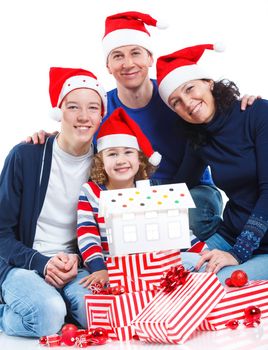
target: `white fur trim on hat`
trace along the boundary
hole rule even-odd
[[[169,25],[163,21],[157,21],[156,26],[157,28],[161,29],[165,29],[169,27]]]
[[[103,104],[104,110],[104,115],[106,114],[107,110],[107,95],[103,88],[96,79],[86,75],[75,75],[66,80],[62,88],[58,101],[57,106],[59,106],[66,95],[73,90],[80,88],[86,88],[94,90],[100,95]]]
[[[213,47],[216,52],[221,52],[225,51],[225,45],[222,43],[215,43],[213,46]]]
[[[168,100],[171,94],[181,85],[186,82],[191,80],[202,79],[213,79],[210,74],[206,72],[197,65],[193,64],[194,65],[190,65],[179,67],[169,73],[164,77],[159,86],[159,93],[162,99],[169,107],[173,109],[172,106],[169,105]]]
[[[156,152],[154,152],[148,159],[148,160],[152,165],[157,166],[160,164],[162,157],[160,153]]]
[[[141,46],[142,47],[146,49],[150,52],[152,53],[152,48],[151,39],[149,35],[143,31],[131,29],[121,29],[113,31],[105,36],[102,41],[105,56],[106,60],[111,51],[122,46],[133,45]]]
[[[101,137],[97,140],[97,148],[98,152],[99,152],[105,149],[115,147],[127,147],[134,148],[138,150],[140,150],[138,143],[137,138],[134,136],[126,134],[109,134],[109,135]]]
[[[51,108],[49,114],[51,119],[56,120],[54,121],[60,122],[62,120],[63,112],[59,107],[53,107],[55,108]]]

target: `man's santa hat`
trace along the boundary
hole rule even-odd
[[[101,126],[99,132],[97,136],[97,148],[98,152],[108,148],[119,147],[125,147],[134,148],[143,152],[148,159],[151,164],[155,166],[159,165],[162,157],[159,153],[154,151],[150,142],[144,134],[136,122],[130,118],[123,108],[117,108]]]
[[[72,91],[76,89],[82,88],[86,88],[94,90],[100,95],[102,102],[102,115],[105,115],[107,110],[107,95],[104,89],[98,81],[95,75],[89,71],[83,69],[77,68],[72,68],[52,67],[49,74],[50,78],[49,91],[51,102],[53,108],[51,112],[51,118],[57,121],[61,121],[62,117],[62,111],[60,108],[63,100],[66,95]]]
[[[151,41],[150,34],[145,25],[152,26],[156,27],[160,29],[164,29],[168,26],[163,23],[161,23],[149,15],[143,13],[132,11],[120,13],[107,17],[105,23],[105,33],[102,40],[105,57],[107,58],[110,52],[114,49],[122,46],[131,45],[137,45],[143,47],[152,53],[152,46]]]
[[[219,44],[211,45],[213,44],[205,44],[185,48],[181,50],[175,52],[168,55],[162,56],[157,59],[156,67],[157,73],[157,80],[159,89],[159,93],[164,102],[170,107],[171,107],[168,103],[169,96],[182,84],[186,82],[191,80],[202,79],[211,79],[213,78],[209,72],[205,72],[197,63],[203,54],[206,49],[210,50],[214,50],[220,52],[224,51],[224,47]]]

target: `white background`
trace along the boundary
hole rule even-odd
[[[223,1],[207,0],[83,0],[6,0],[1,3],[0,37],[1,51],[0,80],[1,116],[0,139],[0,169],[5,157],[12,146],[41,128],[50,131],[56,130],[59,125],[48,118],[50,103],[48,92],[48,73],[50,66],[80,67],[92,70],[109,90],[115,86],[113,78],[107,73],[102,53],[101,41],[104,31],[104,23],[106,16],[119,12],[134,10],[151,14],[155,18],[169,23],[169,29],[161,30],[149,27],[155,47],[155,57],[174,51],[183,47],[198,44],[220,42],[225,43],[226,51],[221,54],[214,53],[206,55],[202,60],[217,78],[228,78],[236,82],[242,93],[260,94],[267,99],[268,29],[268,0],[227,0]],[[151,76],[155,78],[155,67],[152,67]]]

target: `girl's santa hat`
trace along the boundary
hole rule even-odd
[[[211,45],[213,44],[205,44],[190,47],[177,51],[168,55],[162,56],[157,59],[156,67],[157,71],[157,80],[159,88],[159,93],[164,102],[170,107],[171,107],[168,102],[169,96],[182,84],[186,82],[191,80],[202,79],[213,79],[210,73],[204,71],[201,67],[197,65],[198,60],[200,59],[206,49],[210,50],[214,50],[220,52],[224,51],[224,47],[219,44]]]
[[[107,17],[105,23],[105,33],[102,40],[104,52],[106,59],[111,51],[116,48],[123,46],[130,45],[137,45],[143,47],[152,53],[152,46],[149,32],[146,28],[145,24],[156,27],[160,29],[164,29],[168,26],[163,23],[161,23],[149,15],[143,13],[132,11],[120,13]]]
[[[51,102],[53,108],[51,112],[51,118],[57,121],[61,121],[62,115],[61,105],[64,98],[67,94],[76,89],[82,88],[86,88],[94,90],[100,95],[102,102],[102,115],[105,115],[107,110],[107,95],[104,89],[98,81],[96,76],[91,72],[83,69],[77,68],[72,68],[52,67],[49,74],[50,76],[49,91]]]
[[[148,159],[151,164],[155,166],[159,165],[162,157],[159,153],[154,151],[150,142],[144,134],[136,122],[130,118],[123,108],[117,108],[101,126],[99,132],[97,136],[97,148],[98,152],[108,148],[119,147],[125,147],[134,148],[143,152]]]

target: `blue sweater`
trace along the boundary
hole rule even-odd
[[[195,150],[190,145],[187,151],[189,161],[182,164],[177,175],[177,181],[186,181],[189,187],[194,186],[198,181],[199,176],[206,165],[210,165],[214,182],[221,189],[225,192],[229,199],[224,210],[223,221],[218,231],[233,247],[231,253],[241,262],[248,260],[253,254],[268,253],[268,100],[258,100],[244,111],[240,111],[240,101],[237,101],[229,114],[216,114],[210,123],[199,126],[199,130],[207,135],[207,142]]]
[[[54,137],[47,138],[46,145],[36,145],[23,143],[16,146],[12,149],[6,159],[0,178],[0,285],[2,284],[9,270],[15,267],[31,270],[35,270],[42,275],[46,264],[50,258],[41,254],[32,248],[35,235],[36,225],[43,204],[48,183],[51,166],[52,154],[52,148]]]
[[[157,84],[155,80],[152,80],[153,84],[153,95],[149,103],[144,107],[136,109],[127,108],[118,98],[117,89],[114,89],[108,92],[108,108],[107,115],[104,120],[117,108],[120,107],[124,108],[128,114],[141,128],[150,141],[154,149],[162,155],[162,160],[152,179],[160,180],[165,183],[165,182],[170,183],[174,182],[174,177],[184,157],[187,140],[184,131],[182,122],[174,112],[169,108],[166,105],[159,96]],[[203,177],[200,180],[201,184],[209,185],[213,184],[210,173],[206,170]]]

